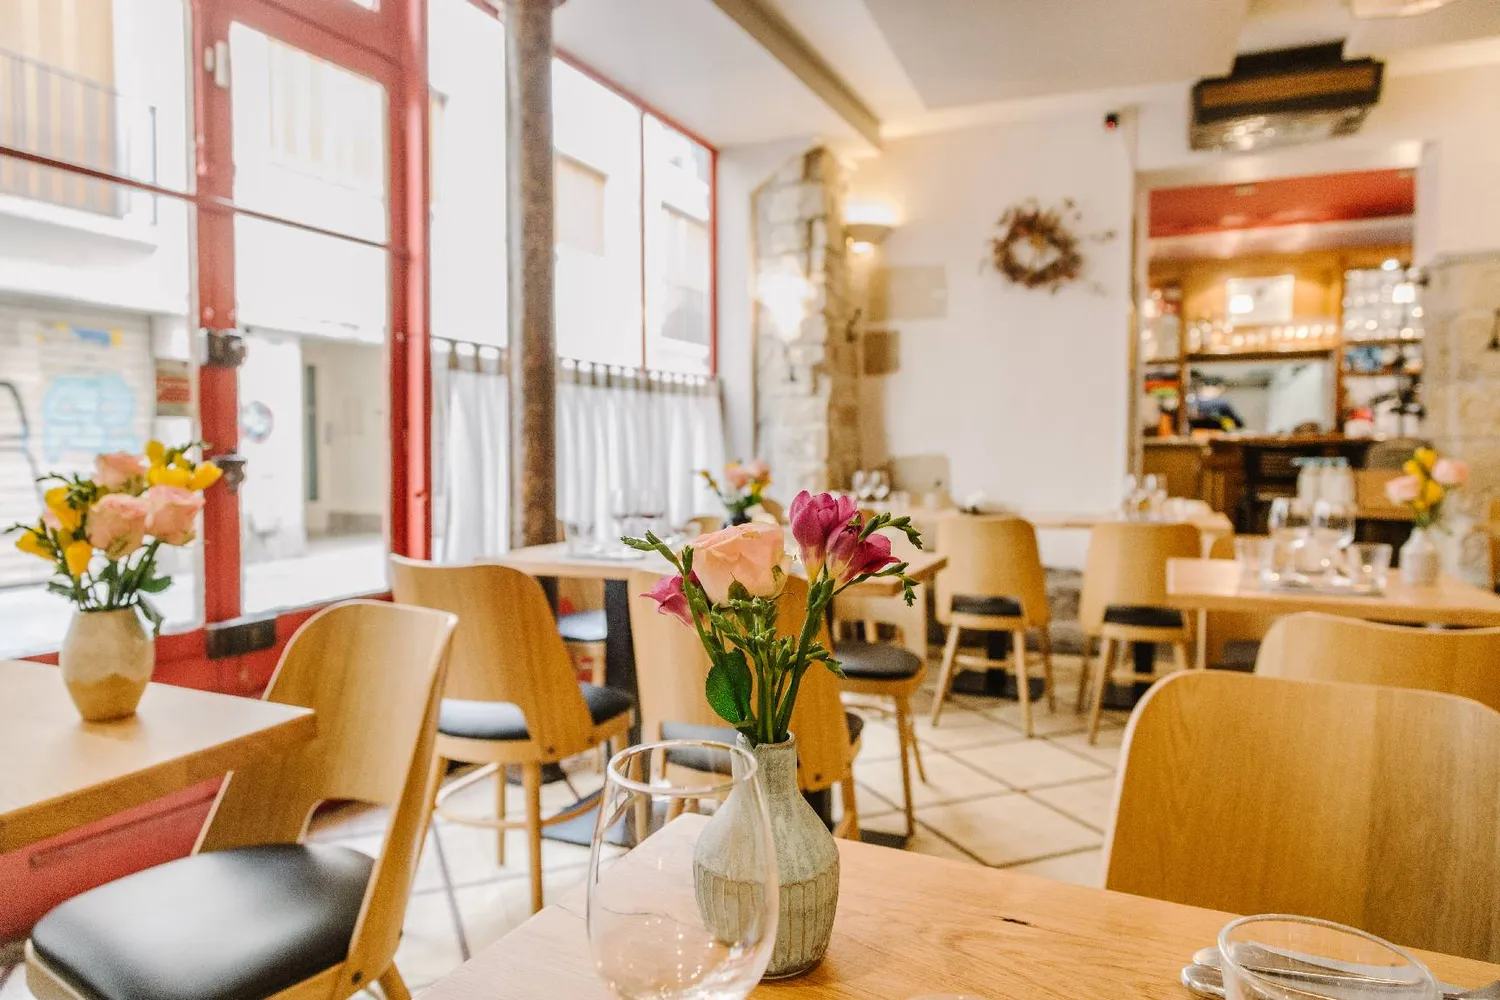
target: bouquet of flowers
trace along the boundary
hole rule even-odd
[[[645,595],[656,601],[660,613],[671,615],[696,631],[711,660],[705,691],[709,705],[753,746],[785,742],[801,679],[815,663],[842,676],[838,663],[817,637],[828,603],[844,589],[875,576],[899,579],[908,605],[913,602],[913,582],[906,574],[907,565],[893,557],[890,538],[878,533],[887,528],[902,531],[920,549],[920,536],[908,519],[884,513],[864,518],[853,499],[802,491],[789,508],[790,527],[810,586],[807,611],[797,636],[778,636],[776,599],[785,586],[790,563],[780,524],[739,524],[697,538],[675,553],[654,534],[622,540],[633,549],[659,552],[678,570]]]
[[[1443,502],[1449,492],[1464,485],[1469,477],[1469,467],[1462,461],[1440,457],[1432,448],[1416,448],[1411,458],[1404,463],[1403,470],[1406,474],[1388,481],[1385,488],[1387,498],[1393,503],[1411,507],[1415,528],[1430,529],[1441,517]]]
[[[761,504],[764,492],[771,482],[769,466],[763,461],[756,460],[748,463],[732,462],[723,470],[723,485],[707,470],[700,470],[699,474],[724,505],[730,522],[736,525],[748,521],[751,510]]]
[[[35,524],[12,524],[5,532],[21,531],[16,548],[52,563],[55,573],[47,589],[75,603],[80,611],[109,611],[138,607],[157,633],[164,618],[145,595],[161,593],[170,585],[172,578],[158,574],[156,558],[161,545],[185,546],[194,540],[197,517],[205,502],[202,493],[222,476],[213,462],[192,460],[187,452],[202,445],[196,443],[168,449],[159,441],[150,441],[142,455],[123,452],[97,455],[93,476],[49,474],[38,481],[57,483],[44,492],[44,511]]]

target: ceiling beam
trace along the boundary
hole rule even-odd
[[[881,147],[880,121],[869,107],[793,26],[763,0],[712,0],[717,6],[768,52],[788,69],[821,100],[877,149]]]

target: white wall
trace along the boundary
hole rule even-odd
[[[1133,175],[1124,134],[1106,132],[1093,114],[1077,114],[1045,121],[1009,123],[891,141],[882,157],[862,163],[853,178],[851,201],[890,205],[899,221],[881,250],[887,267],[942,267],[947,277],[947,311],[941,319],[888,321],[899,334],[899,370],[869,384],[865,406],[883,411],[884,433],[891,455],[938,453],[949,456],[955,497],[982,490],[990,499],[1032,509],[1079,511],[1113,506],[1127,465],[1126,404],[1129,322],[1129,245]],[[1013,286],[984,263],[996,220],[1007,207],[1033,196],[1049,207],[1071,197],[1082,213],[1081,234],[1113,229],[1118,235],[1109,243],[1086,245],[1086,280],[1053,293]],[[1061,535],[1043,540],[1049,565],[1077,563],[1084,539]],[[878,446],[878,436],[866,434],[867,447]]]

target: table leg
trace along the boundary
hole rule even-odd
[[[1207,668],[1207,609],[1198,609],[1195,636],[1195,667],[1201,670]]]
[[[607,626],[605,645],[605,681],[606,685],[629,693],[639,704],[639,696],[630,619],[630,595],[627,580],[605,580],[604,585],[604,602]],[[630,730],[629,739],[631,744],[641,743],[641,733],[638,713]]]

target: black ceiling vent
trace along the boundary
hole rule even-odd
[[[1238,56],[1230,76],[1200,80],[1193,88],[1193,120],[1189,131],[1193,149],[1245,151],[1313,141],[1356,132],[1382,93],[1383,63],[1372,59],[1343,60],[1341,41],[1324,44]]]

